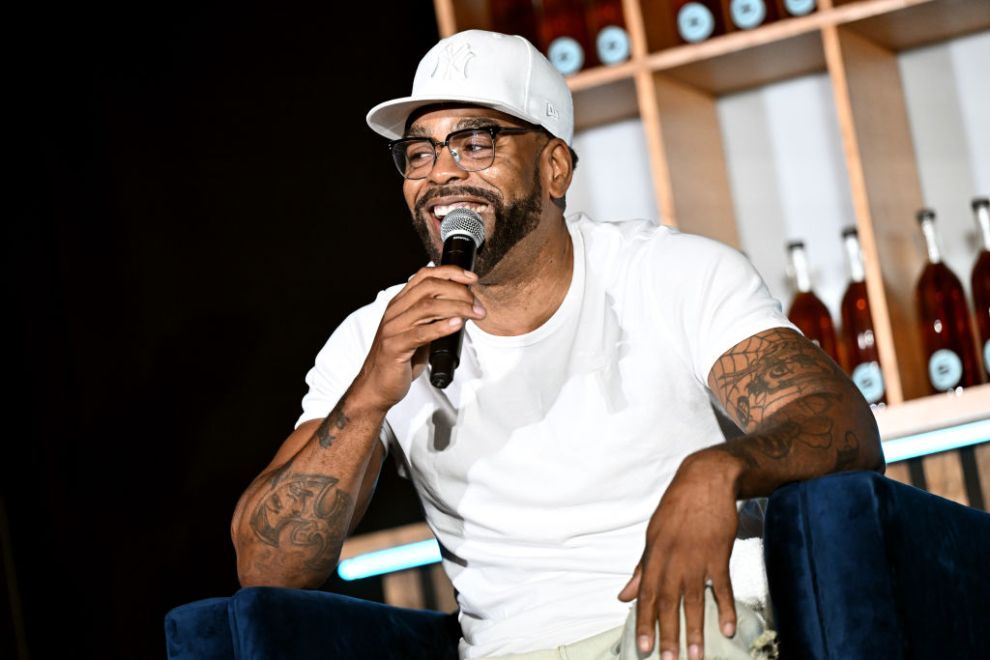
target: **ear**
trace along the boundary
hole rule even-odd
[[[552,199],[560,199],[564,198],[572,180],[573,172],[573,164],[570,150],[565,142],[558,138],[552,138],[544,150],[544,171],[548,178],[545,182],[547,192]]]

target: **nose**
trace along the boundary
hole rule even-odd
[[[463,180],[470,174],[458,166],[449,145],[437,146],[438,151],[436,160],[428,178],[435,183],[441,184],[456,180]]]

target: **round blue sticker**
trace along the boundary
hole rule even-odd
[[[958,355],[949,349],[941,349],[934,352],[929,359],[928,369],[931,382],[935,389],[941,391],[948,391],[957,386],[962,377],[963,365]]]
[[[630,57],[630,39],[625,29],[610,24],[599,32],[596,41],[596,47],[599,60],[604,64],[608,65],[621,63]]]
[[[797,16],[803,16],[813,11],[816,6],[816,0],[784,0],[784,4],[785,8],[790,15]]]
[[[882,372],[878,362],[874,361],[860,364],[853,370],[852,379],[863,395],[866,400],[870,403],[877,403],[883,397],[884,391],[884,384]]]
[[[766,15],[766,7],[763,0],[731,0],[730,6],[730,10],[733,22],[736,26],[742,29],[750,29],[756,27],[762,23]]]
[[[684,40],[691,43],[700,42],[709,37],[713,32],[715,24],[712,12],[702,4],[697,2],[689,2],[681,7],[678,13],[677,21],[678,31]]]
[[[564,75],[569,75],[580,70],[584,62],[584,57],[583,50],[578,42],[574,38],[563,36],[552,41],[548,49],[548,58],[555,68]]]

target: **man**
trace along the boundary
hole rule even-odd
[[[835,363],[794,329],[745,257],[724,245],[645,222],[595,223],[583,216],[564,217],[565,198],[574,170],[572,101],[566,82],[524,38],[470,30],[440,42],[421,60],[410,97],[382,103],[368,114],[368,125],[389,139],[413,221],[434,264],[441,261],[441,219],[455,207],[470,207],[482,217],[486,236],[472,273],[451,265],[425,267],[350,316],[332,335],[306,378],[310,387],[296,428],[239,502],[231,525],[241,584],[318,587],[334,569],[343,540],[365,512],[386,453],[393,452],[402,473],[413,480],[458,595],[462,658],[534,653],[569,644],[568,658],[610,647],[611,657],[655,656],[700,658],[717,648],[719,657],[747,657],[753,634],[741,640],[742,613],[734,598],[729,564],[738,525],[737,501],[764,496],[783,483],[850,469],[884,469],[877,431],[869,406]],[[444,390],[431,386],[425,357],[432,340],[463,330],[464,344],[454,382]],[[726,443],[711,408],[713,397],[745,434]]]

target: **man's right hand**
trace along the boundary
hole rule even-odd
[[[388,304],[367,357],[350,392],[386,412],[407,394],[413,380],[421,374],[427,363],[429,344],[436,339],[453,333],[462,327],[465,319],[483,319],[486,312],[469,288],[479,280],[474,273],[452,265],[421,268]]]

